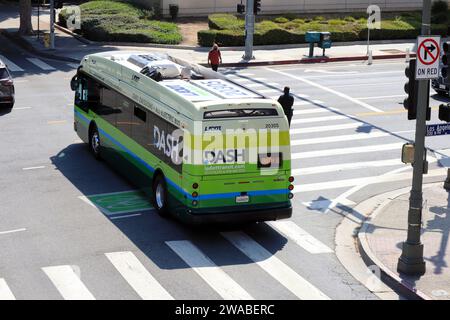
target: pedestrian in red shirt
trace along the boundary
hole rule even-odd
[[[220,51],[217,44],[214,44],[212,49],[209,51],[208,58],[208,65],[210,65],[214,71],[218,72],[218,67],[222,62],[221,52]]]

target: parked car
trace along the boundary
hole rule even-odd
[[[14,83],[12,77],[5,64],[0,60],[0,107],[13,108],[15,101],[15,92]]]
[[[432,88],[441,96],[449,97],[450,93],[450,85],[445,83],[445,82],[442,76],[441,76],[437,79],[432,80]]]

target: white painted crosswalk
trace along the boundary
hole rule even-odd
[[[253,299],[249,293],[248,293],[238,284],[212,261],[205,255],[194,245],[189,241],[170,241],[166,244],[176,253],[201,277],[224,299],[229,300],[251,300]]]
[[[34,57],[23,58],[9,57],[5,57],[4,55],[0,55],[0,60],[4,62],[7,66],[10,72],[14,73],[19,72],[47,71],[54,71],[58,69],[53,62],[48,62],[48,63],[41,59]],[[78,65],[73,63],[65,63],[59,62],[58,65],[64,65],[73,69],[78,67]]]
[[[123,277],[143,300],[172,300],[173,298],[147,270],[132,252],[114,252],[110,253],[106,253],[105,255]]]
[[[65,300],[95,300],[94,296],[90,292],[83,283],[80,278],[80,274],[76,273],[73,266],[67,265],[63,265],[59,266],[54,266],[41,268],[48,277]]]
[[[0,300],[15,300],[15,297],[11,291],[8,285],[4,279],[0,278]]]
[[[0,60],[2,60],[5,65],[6,63],[7,68],[12,72],[22,72],[25,70],[23,69],[14,63],[13,62],[2,55],[0,55]]]
[[[36,66],[45,71],[49,71],[56,70],[55,68],[51,66],[39,59],[35,58],[27,58],[27,60]]]
[[[288,266],[244,233],[240,232],[226,232],[221,234],[244,254],[290,291],[297,297],[303,300],[327,300],[330,298],[305,279],[298,274]]]

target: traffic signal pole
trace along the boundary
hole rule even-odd
[[[55,21],[55,0],[50,0],[50,47],[51,49],[55,49],[55,29],[54,25]]]
[[[253,55],[253,40],[255,24],[254,3],[255,0],[247,0],[247,6],[245,22],[245,53],[243,57],[244,60],[250,60],[254,58]]]
[[[418,82],[418,102],[416,126],[415,141],[415,154],[413,168],[413,174],[412,187],[409,202],[407,240],[403,244],[401,257],[399,258],[397,268],[398,272],[410,275],[423,275],[426,270],[425,262],[423,256],[423,245],[421,242],[421,226],[422,220],[423,198],[422,188],[426,157],[425,143],[427,110],[429,101],[427,96],[430,84],[430,80],[422,80]],[[430,35],[431,31],[431,0],[423,0],[422,35]]]

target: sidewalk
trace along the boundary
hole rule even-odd
[[[414,292],[419,297],[423,299],[450,300],[450,247],[449,243],[450,225],[450,193],[443,188],[443,182],[424,185],[424,196],[425,204],[423,212],[423,225],[422,242],[424,246],[424,255],[426,263],[426,274],[420,277],[400,275],[397,271],[397,262],[402,250],[402,244],[407,238],[407,217],[409,205],[409,190],[403,190],[403,194],[398,194],[391,198],[387,197],[374,213],[366,221],[359,232],[358,237],[360,244],[361,253],[369,265],[376,264],[390,280],[396,282],[396,286]]]
[[[210,48],[178,46],[167,46],[159,45],[98,43],[87,41],[82,42],[57,28],[55,35],[55,50],[51,50],[44,47],[42,38],[38,41],[37,36],[18,37],[16,33],[19,26],[19,19],[16,8],[0,4],[0,32],[26,49],[36,54],[49,58],[59,59],[72,62],[78,62],[87,54],[104,51],[126,51],[130,50],[150,52],[155,51],[162,51],[186,60],[205,65],[207,61],[207,53]],[[326,57],[321,56],[323,50],[316,48],[315,53],[320,55],[310,60],[307,56],[310,50],[306,44],[294,46],[290,45],[284,46],[263,46],[255,47],[254,53],[255,59],[247,62],[242,59],[244,48],[222,48],[223,67],[240,67],[262,65],[347,61],[361,61],[367,59],[367,45],[363,43],[334,43],[333,48],[326,50]],[[414,45],[413,41],[405,41],[385,43],[375,42],[371,46],[374,59],[385,59],[404,58],[407,50],[411,50]],[[49,23],[48,10],[41,12],[40,23],[41,30],[49,30]],[[37,19],[36,14],[33,19],[33,26],[37,30]]]

